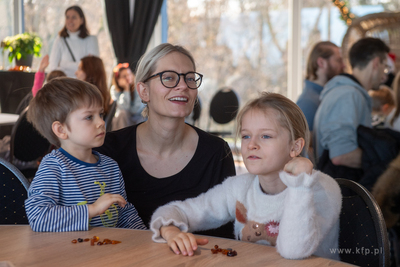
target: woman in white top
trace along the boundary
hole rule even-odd
[[[79,63],[82,58],[89,55],[99,56],[99,50],[97,38],[96,36],[90,35],[86,26],[86,22],[84,14],[82,10],[79,6],[72,6],[67,8],[65,14],[65,25],[55,40],[51,51],[50,58],[49,71],[57,69],[65,72],[67,76],[75,78],[75,72],[78,68]]]
[[[117,108],[115,116],[113,120],[113,130],[116,130],[127,127],[144,121],[145,119],[141,114],[145,106],[142,102],[135,88],[135,76],[132,72],[130,68],[128,63],[119,63],[113,70],[112,86],[110,90],[111,96],[113,100],[117,101]]]

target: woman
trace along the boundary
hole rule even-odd
[[[57,69],[65,72],[67,76],[75,78],[74,74],[78,66],[80,59],[88,55],[92,55],[99,56],[99,50],[97,38],[96,36],[89,35],[84,14],[82,10],[79,6],[71,6],[65,10],[65,25],[55,40],[53,46],[50,57],[49,71]]]
[[[99,57],[95,56],[86,56],[81,59],[78,68],[75,73],[77,79],[88,82],[96,86],[100,90],[104,100],[104,113],[107,114],[109,110],[109,107],[112,102],[111,96],[107,86],[105,69],[103,62]]]
[[[128,200],[135,205],[144,223],[148,226],[152,214],[156,208],[174,200],[182,200],[199,195],[215,185],[221,183],[226,177],[235,175],[235,170],[232,155],[227,143],[221,139],[185,123],[185,118],[192,111],[202,79],[202,75],[197,73],[193,57],[187,50],[182,47],[168,44],[159,45],[143,56],[139,61],[136,76],[138,94],[146,106],[143,112],[147,117],[147,121],[140,124],[128,127],[115,132],[107,133],[104,145],[98,151],[116,160],[120,167],[125,182]],[[233,237],[233,229],[232,224],[205,234],[229,237]]]
[[[119,63],[113,70],[112,86],[110,90],[111,96],[114,101],[117,101],[117,108],[115,116],[113,120],[113,130],[116,130],[130,126],[138,123],[144,121],[144,117],[141,114],[144,108],[145,107],[137,93],[134,83],[135,82],[135,78],[130,68],[128,63]]]

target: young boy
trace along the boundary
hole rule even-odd
[[[90,226],[101,226],[140,229],[146,229],[134,206],[127,202],[124,182],[119,168],[116,162],[110,158],[92,150],[92,148],[102,146],[105,136],[105,124],[103,118],[103,99],[99,90],[89,83],[70,78],[57,78],[44,85],[30,104],[28,112],[28,119],[41,134],[47,138],[49,142],[59,147],[44,157],[29,189],[28,198],[25,202],[26,213],[32,230],[40,232],[46,231],[55,232],[88,230]]]

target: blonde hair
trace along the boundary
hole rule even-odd
[[[392,91],[392,90],[386,87],[381,85],[379,89],[377,90],[369,90],[368,94],[371,96],[372,100],[372,110],[376,112],[380,112],[382,108],[383,105],[387,104],[394,107],[395,103],[394,97]]]
[[[390,125],[393,126],[394,121],[399,117],[400,111],[400,72],[398,72],[395,77],[393,82],[393,86],[394,96],[396,108],[393,116],[391,120],[390,121]]]
[[[27,118],[39,132],[42,135],[51,143],[60,148],[60,142],[58,138],[54,133],[52,129],[53,122],[58,121],[62,124],[67,122],[68,115],[75,110],[85,105],[92,106],[103,106],[103,98],[98,88],[90,83],[71,78],[63,77],[53,79],[45,84],[42,89],[38,91],[37,95],[31,100],[27,114]]]
[[[193,57],[190,52],[183,47],[178,45],[173,45],[169,43],[163,43],[154,48],[140,58],[137,64],[136,77],[136,83],[143,82],[149,77],[154,74],[154,72],[160,59],[169,54],[173,52],[178,52],[182,54],[187,56],[193,64],[194,70],[196,72],[196,66],[195,61]],[[148,116],[148,109],[147,104],[142,113],[143,118]]]
[[[308,125],[305,117],[303,113],[299,107],[292,101],[286,97],[282,95],[277,93],[267,92],[262,92],[260,97],[256,99],[250,101],[242,108],[237,117],[237,134],[236,138],[238,138],[240,134],[242,126],[242,122],[244,114],[251,110],[259,110],[265,112],[268,108],[275,110],[279,115],[276,119],[282,127],[289,131],[292,143],[299,138],[303,138],[305,140],[305,144],[302,150],[307,152],[310,140],[310,135]]]

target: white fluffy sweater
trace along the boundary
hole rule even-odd
[[[280,178],[287,187],[283,192],[275,195],[269,195],[262,192],[259,181],[258,176],[247,174],[227,178],[223,183],[196,197],[182,201],[175,201],[158,208],[153,215],[150,226],[153,233],[153,241],[158,242],[166,242],[160,235],[160,226],[173,224],[185,232],[190,232],[216,228],[230,221],[235,220],[235,233],[236,239],[270,245],[275,245],[281,256],[291,259],[299,259],[307,257],[313,254],[325,258],[340,259],[336,253],[331,254],[331,249],[338,248],[339,215],[341,208],[341,193],[338,184],[330,176],[314,170],[311,176],[303,173],[296,177],[284,172],[280,172]]]

